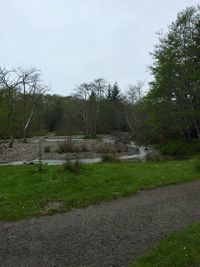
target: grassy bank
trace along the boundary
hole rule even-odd
[[[192,267],[190,266],[199,267],[200,265],[200,222],[188,227],[184,230],[170,235],[162,241],[160,242],[158,246],[153,249],[145,256],[140,259],[135,263],[130,266],[135,267]]]
[[[30,216],[43,214],[45,205],[49,202],[54,201],[63,201],[63,205],[62,210],[66,210],[71,208],[85,206],[89,204],[101,202],[100,201],[129,195],[138,191],[163,186],[169,184],[181,183],[193,180],[199,179],[200,175],[194,167],[193,161],[170,161],[155,163],[151,162],[123,163],[109,163],[89,165],[85,165],[82,174],[76,174],[69,172],[71,171],[64,170],[62,166],[45,166],[43,171],[38,172],[38,166],[0,166],[0,220],[15,220],[24,218]]]

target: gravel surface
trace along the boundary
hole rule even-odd
[[[124,144],[119,142],[115,145],[114,137],[110,136],[106,136],[102,135],[97,139],[84,139],[80,137],[72,138],[71,142],[63,136],[45,138],[43,137],[38,138],[35,137],[28,139],[28,143],[24,143],[18,139],[14,141],[13,148],[8,149],[7,146],[8,141],[0,140],[0,164],[6,163],[10,163],[18,161],[22,161],[23,162],[37,160],[39,156],[39,150],[42,149],[42,159],[51,161],[57,160],[61,160],[66,159],[66,154],[64,153],[59,154],[58,152],[60,145],[64,144],[64,142],[70,142],[72,151],[75,152],[68,152],[67,155],[68,159],[89,159],[98,158],[102,156],[102,154],[109,153],[115,153],[119,156],[126,157],[127,155],[129,160],[130,155],[134,155],[136,157],[140,152],[138,147],[133,144]],[[49,153],[45,152],[45,148],[48,148]]]
[[[165,187],[145,192],[140,192],[134,196],[103,203],[99,205],[90,206],[84,209],[78,209],[67,213],[50,216],[29,219],[13,223],[0,223],[0,266],[6,267],[7,266],[36,266],[34,267],[45,266],[126,266],[132,261],[152,247],[155,243],[161,239],[168,233],[181,228],[199,219],[200,219],[200,181],[185,184]]]

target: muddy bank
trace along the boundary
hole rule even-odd
[[[61,136],[57,137],[35,137],[28,139],[28,143],[23,143],[22,140],[16,140],[14,144],[12,149],[6,147],[6,141],[1,141],[0,164],[11,163],[16,164],[22,164],[25,162],[32,162],[37,163],[40,157],[44,163],[55,165],[62,164],[66,159],[73,161],[77,159],[84,163],[95,163],[101,161],[102,155],[107,154],[112,154],[116,155],[119,159],[124,160],[145,159],[146,155],[151,152],[151,148],[147,149],[143,147],[139,147],[132,142],[123,143],[112,136],[107,136],[103,135],[105,136],[100,136],[96,139],[86,139],[82,136],[73,136],[69,138]]]

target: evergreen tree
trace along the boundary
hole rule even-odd
[[[117,83],[118,82],[115,82],[111,90],[111,95],[110,100],[114,102],[118,102],[121,98],[120,91],[120,89]]]

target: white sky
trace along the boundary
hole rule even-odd
[[[149,52],[153,51],[153,47],[157,42],[156,32],[162,29],[166,30],[168,25],[176,19],[177,13],[188,6],[196,5],[200,2],[196,0],[99,0],[0,0],[1,15],[0,16],[0,61],[1,67],[11,68],[20,66],[25,68],[34,67],[41,69],[44,81],[52,87],[51,93],[55,93],[65,95],[72,93],[74,88],[79,84],[83,82],[88,82],[96,78],[102,77],[111,82],[117,81],[124,91],[130,83],[135,83],[139,80],[144,80],[149,81],[151,78],[147,68],[152,62]]]

